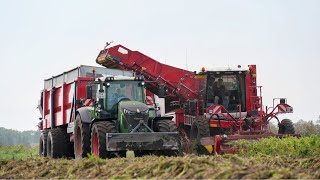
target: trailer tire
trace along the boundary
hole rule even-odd
[[[74,157],[77,159],[87,157],[88,153],[90,153],[91,152],[90,147],[90,124],[82,121],[80,116],[79,113],[76,117],[74,125]]]
[[[47,138],[47,156],[51,158],[56,158],[67,157],[70,155],[68,154],[70,147],[70,141],[66,138],[68,135],[65,128],[54,128],[49,131]]]
[[[97,157],[102,158],[111,158],[115,156],[115,154],[113,153],[107,152],[106,147],[106,133],[116,133],[117,131],[115,126],[113,122],[107,121],[98,121],[100,122],[96,122],[92,125],[91,134],[91,154],[92,154]]]
[[[47,142],[48,130],[43,130],[41,133],[39,140],[39,156],[46,157],[47,155]]]
[[[209,122],[205,119],[201,118],[197,118],[192,124],[190,132],[190,134],[191,148],[193,153],[199,155],[208,155],[209,153],[205,148],[205,147],[201,145],[200,139],[204,137],[209,137],[210,135]]]
[[[283,119],[279,125],[279,129],[278,134],[295,134],[295,131],[293,123],[290,119]]]
[[[157,132],[178,132],[178,129],[175,122],[171,120],[167,119],[163,120],[159,120],[155,122],[154,126],[154,130]],[[160,151],[160,154],[167,156],[176,156],[180,154],[179,151],[179,150],[163,150],[165,151]],[[180,150],[180,145],[179,144],[179,148]]]

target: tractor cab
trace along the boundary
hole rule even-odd
[[[210,114],[215,114],[226,113],[226,111],[235,117],[240,113],[237,112],[246,112],[246,76],[248,69],[239,67],[233,68],[228,67],[224,69],[220,68],[200,72],[199,75],[203,77],[200,80],[200,85],[199,92],[200,98],[204,103],[205,109],[210,109]],[[217,108],[222,106],[224,108]]]
[[[116,120],[120,128],[120,132],[126,133],[130,132],[142,122],[147,125],[150,121],[155,118],[156,114],[156,108],[148,107],[146,103],[145,86],[144,77],[112,76],[108,76],[99,78],[94,82],[87,86],[87,99],[95,99],[94,112],[96,118],[101,119],[105,119]],[[136,131],[148,131],[148,129],[142,127]]]
[[[139,104],[145,106],[145,96],[144,79],[136,77],[120,76],[107,76],[105,77],[97,78],[97,80],[88,87],[92,89],[86,91],[90,94],[86,96],[89,98],[95,99],[97,103],[96,104],[96,108],[104,111],[108,115],[107,118],[117,118],[120,104],[130,104],[135,105]],[[140,109],[135,108],[135,111],[140,111]],[[126,110],[132,109],[128,107]],[[92,96],[93,97],[88,97],[88,96]]]
[[[134,104],[145,104],[144,82],[140,80],[134,80],[134,79],[130,77],[130,79],[116,80],[109,80],[105,87],[105,97],[106,95],[105,104],[105,109],[112,114],[113,117],[116,117],[118,112],[118,106],[120,103],[127,102],[131,102]]]

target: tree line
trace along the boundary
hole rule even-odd
[[[31,130],[25,131],[20,131],[9,129],[5,129],[7,128],[0,127],[0,145],[14,145],[19,144],[28,145],[35,144],[39,143],[40,131],[35,131]]]

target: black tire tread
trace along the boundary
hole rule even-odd
[[[282,134],[295,134],[295,131],[293,123],[290,119],[283,119],[280,124],[279,127],[279,132],[277,133]]]
[[[191,148],[194,153],[200,155],[205,154],[203,155],[207,155],[208,153],[208,151],[201,145],[200,140],[201,138],[205,137],[209,137],[210,135],[209,121],[203,118],[199,117],[193,122],[191,129],[190,135],[190,139],[193,143]],[[197,128],[197,134],[194,134],[194,128]]]
[[[47,154],[48,157],[53,158],[69,157],[70,155],[70,149],[71,145],[70,140],[66,137],[68,137],[68,135],[66,131],[66,128],[62,128],[58,127],[58,128],[51,129],[48,134],[47,148],[47,150],[51,149],[51,152],[48,151]],[[51,144],[49,143],[48,143],[50,140]],[[51,146],[50,148],[48,147]]]
[[[160,121],[156,121],[154,125],[154,130],[157,132],[178,132],[178,129],[175,122],[171,120],[158,120]],[[174,156],[179,155],[179,150],[162,150],[164,151],[160,151],[160,153],[166,156]]]
[[[87,157],[87,154],[91,152],[90,141],[91,134],[90,131],[90,125],[91,124],[82,122],[80,115],[77,115],[75,120],[74,127],[74,138],[76,138],[76,132],[78,127],[80,126],[81,131],[82,145],[82,150],[81,157],[77,157],[76,152],[76,143],[74,143],[74,155],[76,159]]]
[[[116,128],[113,122],[107,121],[98,121],[100,122],[96,122],[92,125],[91,138],[91,152],[93,155],[93,136],[96,130],[98,131],[98,141],[99,157],[102,158],[109,158],[114,157],[114,154],[112,153],[107,152],[106,147],[106,133],[117,133]]]
[[[158,132],[178,132],[178,130],[176,126],[175,122],[174,122],[171,120],[158,120],[160,121],[156,121],[155,126],[155,130]]]

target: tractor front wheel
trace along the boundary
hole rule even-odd
[[[116,128],[113,122],[107,121],[98,121],[100,122],[96,122],[92,125],[91,134],[91,153],[95,156],[101,158],[109,158],[114,157],[114,154],[106,151],[106,133],[117,133]]]
[[[156,121],[154,125],[154,130],[157,132],[178,132],[177,126],[176,125],[174,121],[170,120],[158,120],[160,121]],[[160,153],[167,156],[175,156],[179,154],[179,151],[177,150],[164,150],[166,151],[161,151]]]

